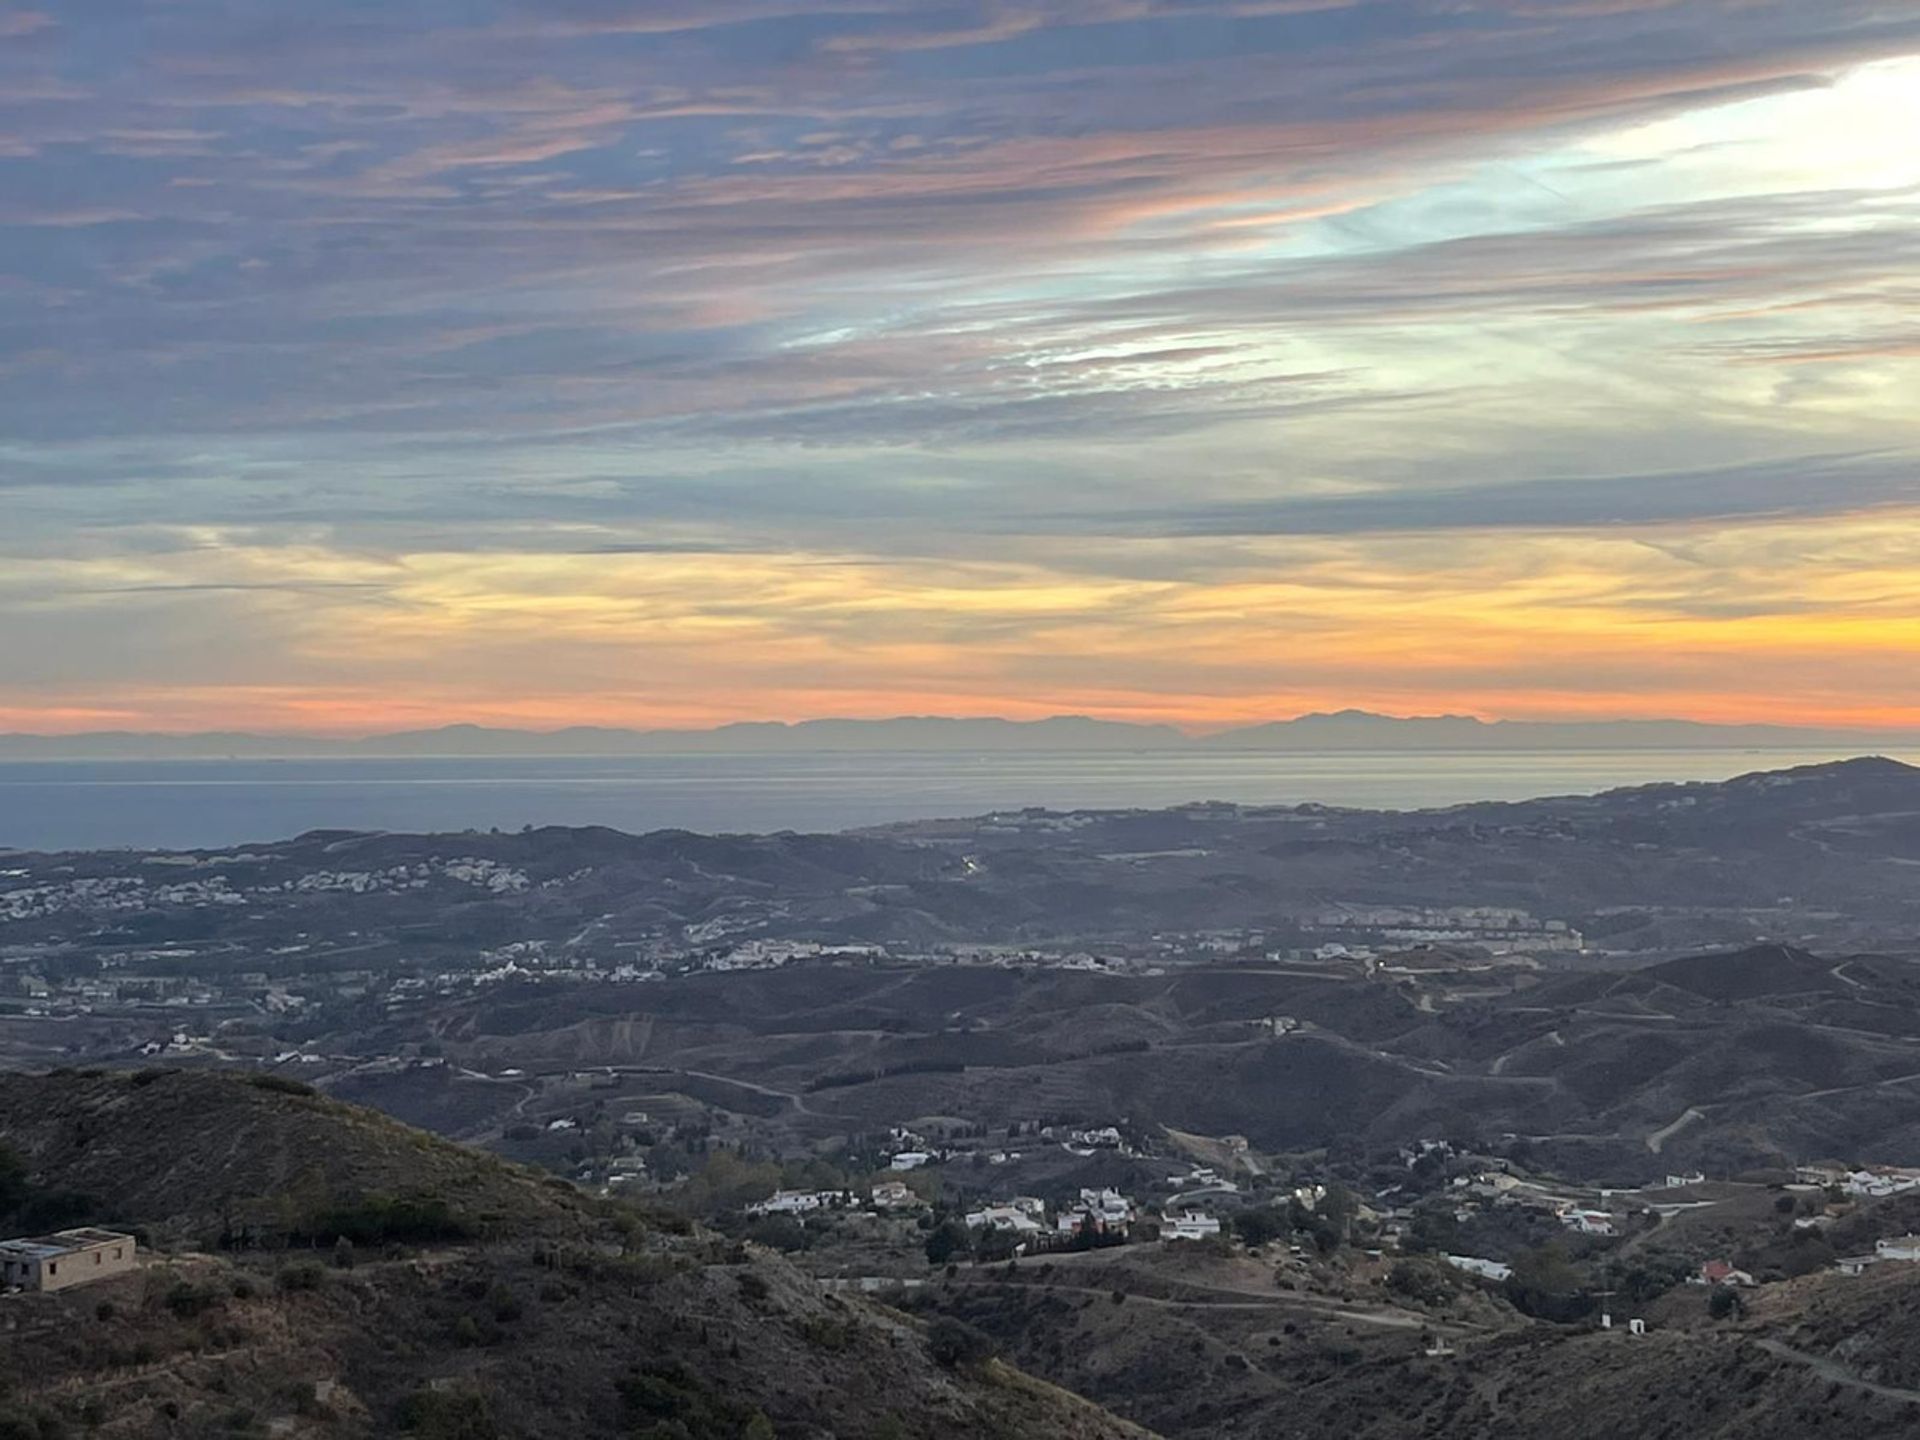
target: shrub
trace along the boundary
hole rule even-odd
[[[345,1240],[354,1245],[379,1246],[390,1242],[419,1243],[463,1241],[474,1237],[472,1227],[442,1196],[415,1194],[396,1196],[367,1196],[354,1203],[335,1205],[317,1215],[302,1238],[324,1242]]]
[[[996,1352],[994,1343],[984,1332],[952,1316],[940,1316],[931,1323],[928,1334],[929,1351],[936,1362],[948,1368],[977,1365],[993,1358]]]
[[[814,1348],[830,1352],[839,1352],[850,1348],[854,1341],[854,1328],[851,1322],[831,1319],[826,1317],[809,1317],[799,1322],[797,1327],[802,1337]]]
[[[1385,1281],[1387,1288],[1422,1305],[1436,1305],[1445,1303],[1455,1292],[1455,1286],[1451,1276],[1432,1264],[1406,1260],[1395,1262]]]
[[[288,1293],[318,1290],[325,1282],[325,1270],[318,1262],[305,1261],[283,1266],[276,1275],[276,1286],[280,1291]]]
[[[503,1283],[495,1283],[488,1292],[487,1301],[494,1319],[501,1323],[510,1323],[519,1319],[523,1312],[522,1302],[513,1290]]]
[[[180,1281],[170,1287],[162,1302],[170,1312],[180,1318],[194,1318],[216,1307],[220,1298],[209,1289]]]
[[[683,1365],[669,1364],[639,1369],[615,1383],[628,1414],[637,1422],[635,1433],[646,1440],[772,1440],[773,1429],[765,1414],[714,1389]]]
[[[410,1393],[400,1404],[397,1418],[402,1431],[430,1440],[496,1440],[500,1433],[486,1397],[477,1391],[457,1389],[436,1390],[423,1388]]]
[[[314,1087],[304,1082],[276,1074],[262,1072],[251,1074],[247,1077],[247,1083],[258,1089],[275,1093],[305,1097],[317,1097],[319,1093]]]

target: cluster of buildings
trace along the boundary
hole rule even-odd
[[[848,1189],[832,1189],[818,1190],[782,1189],[765,1199],[746,1206],[746,1214],[758,1216],[784,1215],[799,1218],[820,1212],[868,1207],[889,1211],[917,1208],[924,1203],[916,1193],[902,1181],[881,1181],[864,1192]]]
[[[1455,906],[1441,907],[1341,904],[1297,918],[1302,932],[1324,939],[1314,952],[1316,959],[1368,958],[1374,946],[1471,944],[1496,954],[1515,952],[1576,952],[1584,948],[1584,937],[1562,920],[1542,920],[1523,910],[1493,906]]]
[[[797,961],[868,960],[884,957],[885,952],[881,947],[863,944],[829,945],[811,941],[757,938],[744,941],[722,952],[705,957],[697,968],[707,971],[722,972],[779,968]]]
[[[525,872],[479,857],[436,858],[369,871],[312,870],[283,881],[239,885],[217,868],[260,857],[159,855],[146,857],[145,864],[153,867],[212,869],[213,873],[187,878],[150,879],[143,875],[77,876],[0,890],[0,920],[21,921],[74,913],[110,913],[141,910],[240,906],[274,894],[338,893],[360,895],[424,890],[437,879],[467,885],[495,895],[527,891],[533,883]]]
[[[1139,1218],[1139,1208],[1132,1198],[1113,1188],[1082,1188],[1075,1199],[1058,1207],[1049,1225],[1045,1201],[1033,1196],[1017,1196],[977,1208],[964,1217],[969,1229],[995,1228],[1008,1231],[1027,1242],[1049,1235],[1056,1244],[1084,1235],[1121,1238],[1129,1233]],[[1161,1218],[1159,1233],[1162,1240],[1196,1240],[1217,1237],[1223,1232],[1220,1218],[1194,1209],[1168,1210]]]
[[[1854,1169],[1833,1165],[1804,1165],[1796,1168],[1796,1180],[1800,1183],[1829,1189],[1837,1188],[1850,1197],[1860,1199],[1878,1199],[1920,1189],[1920,1169],[1880,1165],[1871,1165]]]
[[[1857,1276],[1870,1266],[1888,1262],[1920,1262],[1920,1236],[1910,1233],[1895,1237],[1883,1238],[1877,1241],[1873,1253],[1841,1258],[1835,1262],[1835,1268],[1844,1274]]]

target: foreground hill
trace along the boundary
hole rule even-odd
[[[0,1076],[0,1132],[25,1162],[27,1193],[20,1209],[65,1207],[66,1217],[135,1229],[160,1246],[141,1273],[55,1295],[0,1299],[9,1342],[0,1353],[0,1380],[18,1433],[108,1436],[260,1435],[486,1437],[891,1437],[1056,1436],[1108,1440],[1145,1433],[972,1350],[974,1336],[928,1329],[863,1300],[828,1294],[775,1257],[673,1223],[592,1201],[570,1189],[344,1104],[235,1076],[150,1072],[136,1075]]]

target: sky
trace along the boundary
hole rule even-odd
[[[0,730],[255,728],[350,733],[441,723],[690,725],[831,715],[1082,713],[1206,728],[1342,707],[1519,718],[1646,716],[1899,727],[1920,719],[1920,3],[1893,0],[333,0],[0,0]]]

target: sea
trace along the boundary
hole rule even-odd
[[[31,850],[208,848],[282,839],[315,829],[441,832],[550,825],[600,825],[636,832],[672,828],[708,832],[833,831],[905,820],[974,815],[1011,808],[1156,808],[1209,799],[1254,804],[1307,803],[1398,810],[1581,793],[1657,781],[1711,780],[1845,757],[1828,751],[1689,749],[1496,754],[1429,752],[1232,753],[1228,752],[744,754],[625,757],[26,762],[0,762],[0,848]]]

